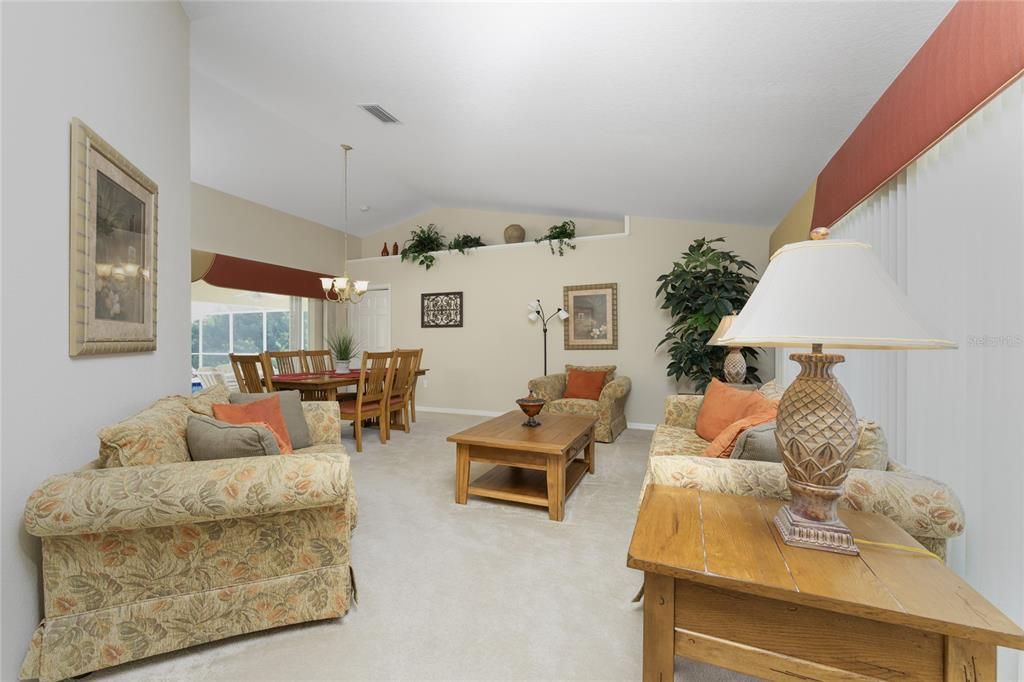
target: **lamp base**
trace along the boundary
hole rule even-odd
[[[856,445],[858,432],[855,411],[848,395],[832,373],[833,366],[845,360],[842,355],[822,353],[817,345],[813,353],[794,353],[789,357],[800,364],[801,372],[784,394],[778,408],[776,439],[786,473],[791,500],[776,516],[775,523],[786,544],[848,554],[858,554],[851,532],[839,518],[837,508],[849,470],[849,463]]]
[[[724,377],[728,383],[741,384],[745,382],[747,365],[744,357],[739,347],[730,347],[728,352],[724,360],[723,371]]]
[[[774,524],[779,531],[785,543],[794,546],[816,549],[851,555],[858,555],[859,551],[854,542],[852,532],[840,521],[828,522],[816,521],[799,517],[787,506],[780,508],[774,520]]]

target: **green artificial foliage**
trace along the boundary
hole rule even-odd
[[[347,332],[339,332],[327,338],[327,344],[333,355],[336,361],[343,362],[349,360],[359,352],[359,348],[355,336]]]
[[[460,254],[465,254],[467,249],[477,248],[485,245],[480,236],[476,236],[465,234],[458,234],[451,239],[448,245],[448,250],[457,250]]]
[[[716,248],[714,244],[725,242],[724,238],[694,240],[669,272],[658,277],[659,284],[656,295],[665,297],[660,308],[670,311],[672,321],[658,347],[667,344],[670,360],[666,373],[677,381],[684,375],[690,379],[699,392],[703,392],[713,377],[724,381],[723,364],[728,348],[706,345],[723,317],[741,310],[757,281],[753,265],[732,251]],[[746,382],[760,382],[756,369],[749,364],[759,351],[743,347],[742,352],[748,362]]]
[[[402,262],[408,260],[417,265],[422,265],[428,270],[435,264],[435,257],[432,252],[444,250],[447,246],[444,236],[440,234],[436,225],[432,223],[424,227],[418,225],[416,230],[411,231],[411,237],[405,243],[400,253]]]
[[[565,220],[561,224],[551,226],[544,235],[535,239],[536,244],[547,240],[553,256],[556,251],[556,247],[559,256],[564,256],[565,248],[575,250],[576,246],[572,241],[576,236],[576,227],[574,221],[570,220]]]

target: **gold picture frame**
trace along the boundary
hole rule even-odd
[[[565,350],[618,350],[617,283],[601,283],[599,284],[576,285],[563,287],[564,309],[569,315],[563,325]]]
[[[80,120],[75,118],[71,121],[69,324],[69,352],[70,356],[155,351],[157,346],[157,254],[158,185]]]

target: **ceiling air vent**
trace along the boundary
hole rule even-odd
[[[401,122],[396,117],[379,105],[375,104],[366,104],[358,106],[376,118],[383,123],[388,124],[396,124]]]

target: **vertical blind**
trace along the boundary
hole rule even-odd
[[[968,514],[964,535],[950,543],[950,566],[1019,624],[1024,622],[1024,451],[1019,419],[1024,415],[1024,82],[1019,79],[832,227],[833,238],[855,239],[872,244],[891,276],[907,294],[916,313],[938,335],[956,341],[958,350],[919,352],[851,351],[837,372],[861,416],[881,422],[889,438],[892,457],[916,471],[951,484]],[[1000,649],[998,679],[1024,679],[1024,655]],[[778,358],[784,383],[796,373],[792,362]]]

